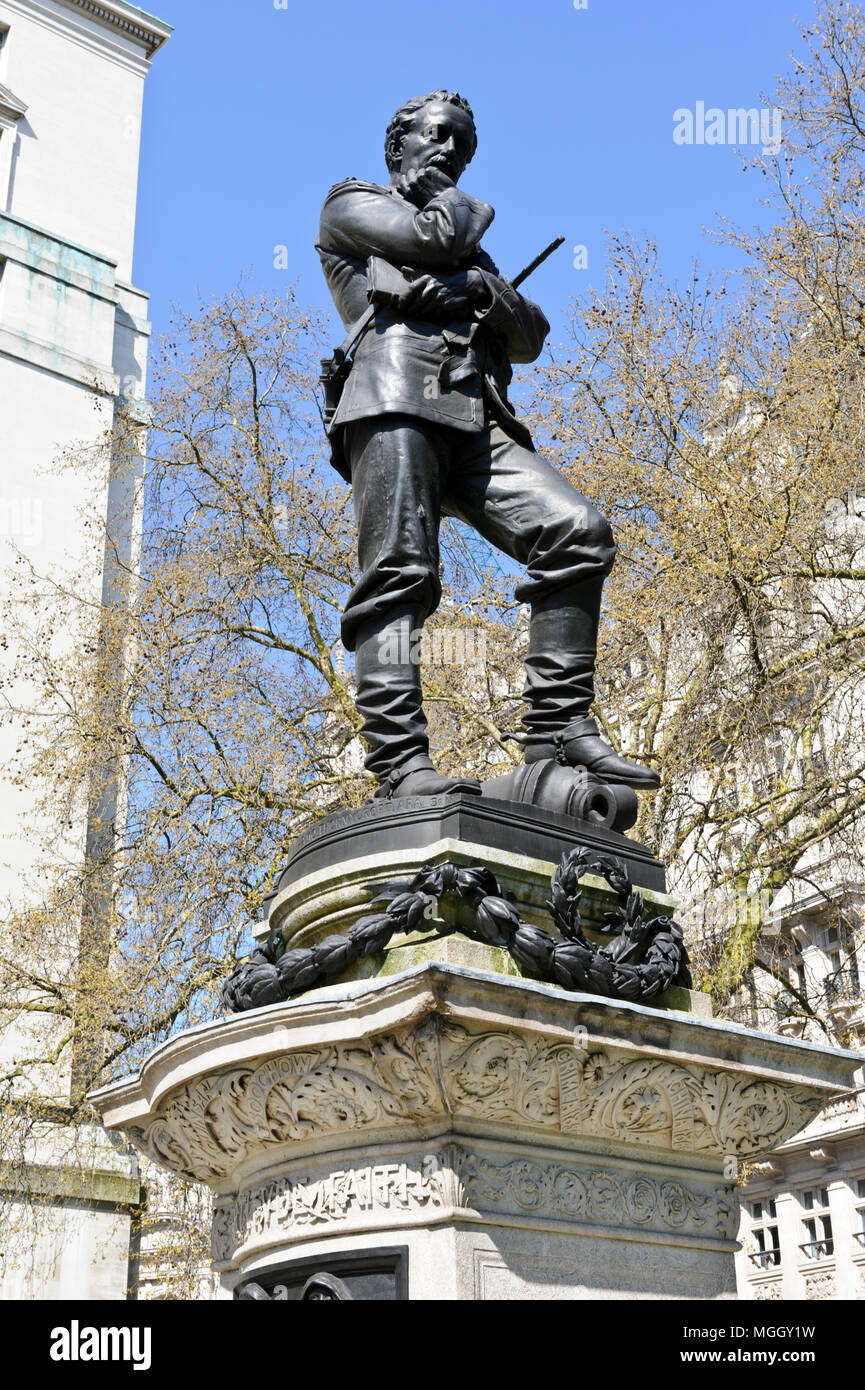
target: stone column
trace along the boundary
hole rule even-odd
[[[784,1300],[796,1300],[803,1298],[802,1281],[799,1270],[801,1252],[798,1247],[801,1238],[799,1208],[795,1195],[789,1191],[781,1191],[776,1199],[780,1244],[782,1255],[782,1296]]]

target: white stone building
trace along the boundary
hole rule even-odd
[[[769,891],[724,899],[700,870],[698,859],[678,858],[672,890],[684,901],[683,922],[688,922],[700,897],[718,898],[738,920],[753,913],[761,925],[757,948],[760,961],[722,1014],[755,1030],[862,1052],[865,1061],[865,884],[861,848],[862,824],[858,820],[842,835],[828,836],[807,849],[792,878],[774,897]],[[865,1069],[860,1068],[855,1089],[829,1106],[800,1135],[763,1160],[745,1165],[737,1262],[738,1295],[745,1300],[865,1299]],[[727,805],[752,804],[775,775],[795,780],[798,751],[780,738],[777,747],[765,749],[762,767],[733,766],[721,793]],[[824,749],[810,748],[809,757],[822,758],[835,740],[850,743],[849,729],[828,715],[822,726]]]
[[[113,574],[78,516],[85,492],[130,548],[135,545],[135,493],[109,457],[95,465],[91,474],[53,468],[65,449],[91,446],[98,461],[100,443],[119,410],[143,420],[148,336],[147,294],[131,282],[143,90],[152,57],[171,34],[170,26],[121,0],[0,0],[0,568],[0,596],[13,592],[16,560],[60,581],[89,569],[94,610],[111,590]],[[69,1133],[48,1122],[35,1126],[27,1156],[27,1199],[17,1203],[17,1243],[7,1236],[0,1259],[0,1298],[124,1297],[129,1285],[132,1218],[142,1191],[136,1163],[110,1145],[102,1131]],[[30,893],[40,827],[32,818],[39,788],[12,784],[9,771],[22,728],[7,723],[0,728],[0,912],[6,917]],[[58,854],[84,857],[89,829],[84,809],[65,826]],[[46,1070],[40,1079],[43,1098],[61,1105],[69,1088],[69,1066]],[[0,1042],[0,1060],[5,1068],[29,1042],[23,1030],[8,1030]],[[16,1216],[15,1183],[6,1164],[5,1214]],[[5,654],[5,675],[17,674],[19,654],[12,644]],[[12,703],[26,703],[27,690],[17,689]]]
[[[842,836],[831,836],[807,850],[792,880],[773,897],[770,892],[724,899],[702,873],[697,858],[679,857],[671,890],[683,901],[682,922],[700,919],[694,907],[700,898],[716,896],[737,918],[753,912],[762,925],[757,950],[764,967],[754,969],[722,1015],[748,1027],[814,1043],[865,1052],[865,898],[860,821]],[[737,1286],[743,1300],[865,1299],[865,1069],[860,1069],[856,1087],[824,1110],[806,1130],[762,1161],[745,1165],[741,1197],[740,1251],[737,1257]],[[751,805],[759,780],[781,775],[795,778],[796,750],[780,742],[777,749],[766,749],[763,768],[733,767],[721,794],[732,807],[738,799]],[[824,726],[827,745],[833,738],[830,718]]]
[[[750,1169],[742,1194],[741,1250],[737,1258],[737,1280],[742,1299],[865,1299],[865,1078],[860,1070],[858,1089],[831,1104],[802,1134]],[[739,1001],[738,1020],[773,1032],[865,1050],[865,944],[859,926],[865,901],[865,887],[846,873],[840,858],[828,866],[836,885],[779,905],[771,916],[768,931],[775,944],[774,958],[794,984],[801,997],[826,1023],[829,1036],[782,987],[753,989]]]

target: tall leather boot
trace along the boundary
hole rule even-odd
[[[416,638],[421,626],[419,611],[404,609],[364,625],[359,631],[355,649],[357,688],[356,705],[364,720],[361,735],[368,748],[364,766],[380,781],[376,798],[432,795],[450,792],[480,793],[479,783],[472,779],[446,779],[436,772],[430,760],[426,718],[423,711],[419,660]]]
[[[622,758],[600,736],[598,726],[588,713],[594,697],[594,674],[603,580],[599,578],[543,597],[533,605],[526,667],[527,681],[524,694],[531,707],[522,720],[530,732],[524,739],[526,764],[551,759],[568,766],[588,768],[602,782],[648,790],[661,785],[658,773]]]

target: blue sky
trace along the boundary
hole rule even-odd
[[[730,251],[713,246],[704,233],[720,213],[749,226],[762,217],[760,176],[743,172],[734,146],[675,144],[673,113],[680,108],[757,106],[800,42],[794,16],[808,21],[814,11],[808,0],[727,0],[722,8],[687,0],[589,0],[582,10],[571,0],[439,0],[431,5],[411,0],[288,0],[286,9],[269,0],[160,0],[159,11],[176,32],[155,59],[146,84],[134,282],[150,292],[155,331],[165,331],[172,301],[193,309],[198,289],[206,298],[229,291],[246,272],[254,285],[283,289],[295,279],[305,303],[330,304],[313,247],[322,198],[331,184],[349,175],[386,182],[382,135],[394,108],[408,97],[443,85],[461,91],[473,104],[479,132],[479,152],[462,181],[466,189],[494,205],[498,215],[483,244],[510,275],[561,232],[567,244],[531,279],[530,292],[546,311],[558,339],[568,298],[603,277],[604,231],[646,233],[658,241],[663,268],[672,277],[685,275],[694,256],[715,268],[730,262]],[[588,269],[574,269],[573,246],[588,247]],[[274,268],[274,246],[287,246],[288,271]]]

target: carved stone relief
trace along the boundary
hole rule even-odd
[[[519,1159],[501,1163],[455,1148],[454,1166],[460,1183],[462,1205],[482,1212],[499,1207],[516,1212],[601,1222],[609,1226],[630,1226],[733,1239],[738,1221],[738,1206],[733,1186],[697,1191],[679,1181]]]
[[[377,1222],[409,1211],[432,1211],[450,1206],[484,1215],[496,1212],[550,1219],[732,1240],[739,1215],[733,1186],[717,1186],[698,1191],[676,1180],[524,1159],[493,1161],[455,1145],[446,1145],[440,1153],[420,1155],[395,1163],[369,1164],[337,1170],[322,1177],[286,1176],[246,1189],[236,1200],[217,1207],[212,1230],[214,1260],[221,1264],[231,1260],[235,1251],[262,1237],[306,1238],[312,1229],[347,1222],[363,1224],[364,1213]]]
[[[805,1297],[809,1300],[826,1300],[835,1299],[836,1291],[834,1275],[828,1272],[805,1277]]]
[[[780,1141],[774,1136],[795,1132],[820,1106],[805,1088],[789,1087],[723,1072],[647,1058],[628,1060],[599,1051],[589,1055],[561,1050],[559,1058],[562,1129],[681,1150],[744,1154],[769,1149]]]
[[[506,1029],[474,1032],[435,1013],[414,1026],[366,1040],[281,1055],[261,1064],[238,1067],[179,1087],[146,1126],[128,1131],[133,1142],[158,1163],[191,1178],[204,1181],[228,1177],[238,1163],[269,1147],[332,1133],[388,1128],[393,1121],[422,1121],[448,1114],[567,1134],[595,1136],[661,1148],[728,1155],[768,1151],[805,1125],[822,1103],[810,1088],[759,1080],[707,1068],[596,1050],[588,1054],[566,1044]]]
[[[445,1176],[438,1155],[428,1154],[407,1162],[374,1164],[334,1171],[323,1177],[282,1177],[246,1190],[233,1203],[220,1207],[213,1223],[212,1238],[214,1260],[220,1263],[230,1259],[235,1249],[266,1233],[278,1231],[286,1236],[306,1236],[309,1228],[331,1225],[363,1213],[401,1212],[442,1206],[445,1200],[443,1185]]]
[[[777,1301],[782,1299],[782,1279],[777,1279],[773,1281],[755,1284],[753,1286],[753,1299],[761,1301]]]

